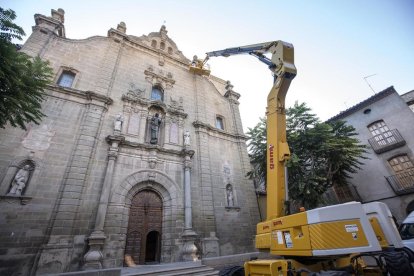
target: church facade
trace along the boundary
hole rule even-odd
[[[130,263],[141,264],[173,262],[250,252],[254,250],[254,237],[259,214],[254,185],[246,176],[250,166],[239,110],[239,95],[230,83],[213,76],[198,76],[188,71],[190,61],[179,50],[163,25],[159,31],[138,37],[126,34],[126,25],[122,22],[115,28],[109,30],[106,38],[97,36],[79,40],[69,39],[65,37],[64,10],[52,10],[52,16],[36,14],[33,32],[21,50],[26,53],[49,61],[55,75],[54,81],[48,86],[41,111],[46,115],[39,125],[29,125],[27,131],[10,127],[0,130],[0,275],[29,275],[65,272],[86,269],[119,267]]]

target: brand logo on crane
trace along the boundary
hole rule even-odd
[[[269,167],[272,171],[273,170],[275,166],[274,165],[274,147],[271,143],[269,146]]]

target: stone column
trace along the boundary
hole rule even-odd
[[[104,181],[101,193],[100,200],[96,217],[94,230],[88,238],[89,250],[84,257],[84,270],[93,269],[102,269],[102,264],[103,255],[102,251],[106,237],[104,231],[104,226],[107,209],[109,200],[110,192],[112,184],[113,173],[116,159],[118,155],[119,145],[125,138],[122,136],[108,136],[107,141],[112,144],[109,149],[108,156],[108,163],[107,167]]]
[[[191,162],[191,158],[190,154],[194,154],[193,150],[191,153],[186,152],[184,164],[184,191],[185,205],[184,203],[185,209],[185,230],[191,230],[192,228],[192,216],[191,195],[191,167],[192,163]]]
[[[183,241],[182,256],[183,261],[193,261],[198,259],[197,254],[198,249],[195,245],[197,234],[193,231],[192,226],[192,217],[191,194],[191,169],[192,163],[191,158],[195,152],[192,150],[188,150],[186,145],[186,149],[183,151],[184,155],[184,203],[185,219],[184,223],[185,227],[182,236]]]

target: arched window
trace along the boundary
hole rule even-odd
[[[151,100],[155,100],[162,101],[164,100],[164,93],[161,87],[157,85],[152,88],[151,96]]]
[[[165,44],[166,43],[162,42],[160,44],[160,49],[163,50],[165,49]]]
[[[170,47],[168,47],[168,54],[172,55],[173,53],[173,49]]]
[[[154,49],[155,48],[157,47],[157,41],[156,40],[152,40],[151,45]]]

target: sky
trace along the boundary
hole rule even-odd
[[[66,38],[81,39],[96,35],[105,36],[110,28],[115,28],[122,21],[126,23],[128,35],[140,36],[160,29],[161,25],[165,24],[170,37],[187,58],[192,59],[193,55],[204,57],[206,52],[276,40],[282,40],[293,44],[295,51],[295,63],[298,72],[289,89],[286,100],[286,107],[292,106],[296,102],[305,102],[321,120],[326,120],[392,85],[400,95],[414,89],[414,0],[292,0],[288,1],[272,0],[239,1],[227,0],[146,0],[119,0],[115,1],[79,0],[0,0],[0,7],[13,9],[17,15],[16,23],[24,28],[28,36],[34,23],[33,15],[37,13],[49,16],[51,9],[64,8],[65,14]],[[265,114],[267,96],[271,88],[273,79],[267,66],[248,54],[225,58],[221,57],[211,58],[209,62],[213,75],[232,82],[235,92],[240,93],[240,109],[244,130],[254,127]]]

